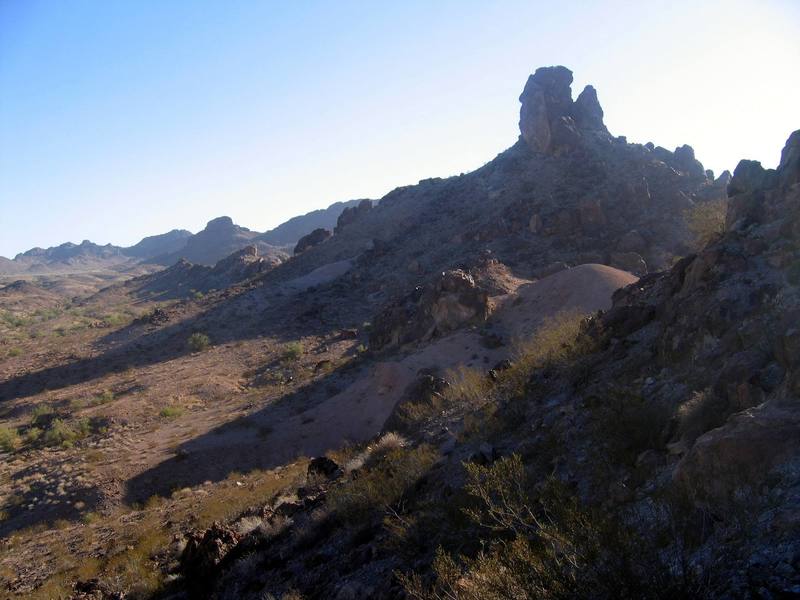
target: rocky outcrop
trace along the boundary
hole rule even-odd
[[[182,258],[169,268],[128,281],[123,285],[137,294],[153,299],[166,299],[187,297],[212,290],[221,290],[245,281],[270,270],[282,263],[280,257],[272,254],[265,257],[260,256],[257,246],[251,245],[235,251],[212,267],[194,264]]]
[[[360,201],[358,205],[354,207],[346,207],[338,218],[334,233],[340,233],[342,229],[355,222],[361,219],[361,217],[373,208],[373,204],[371,200],[366,199]]]
[[[435,280],[423,287],[417,287],[413,293],[387,307],[374,318],[370,335],[370,348],[380,350],[430,338],[456,329],[468,323],[479,323],[488,318],[490,311],[489,295],[487,290],[478,285],[470,273],[459,269],[444,272]]]
[[[190,534],[180,559],[181,571],[195,587],[202,588],[203,583],[214,576],[217,568],[226,556],[239,542],[240,536],[235,530],[216,522],[208,529],[201,532],[194,532]]]
[[[596,90],[591,86],[586,86],[574,103],[571,95],[572,72],[563,66],[539,68],[530,76],[520,97],[521,106],[519,127],[523,138],[532,150],[547,154],[557,154],[571,150],[578,146],[585,130],[609,134],[603,122],[603,112],[598,100]]]
[[[294,249],[294,254],[296,255],[301,253],[312,247],[316,246],[331,237],[332,233],[324,228],[318,228],[300,239]]]

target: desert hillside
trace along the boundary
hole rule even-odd
[[[521,87],[518,140],[475,171],[398,188],[379,199],[338,203],[259,234],[220,216],[195,235],[179,229],[126,248],[81,243],[31,251],[0,263],[0,590],[8,598],[498,599],[545,598],[783,598],[800,593],[800,130],[791,134],[775,170],[747,160],[718,176],[703,167],[688,144],[671,150],[608,132],[597,90],[588,85],[573,98],[571,70],[558,66],[538,68]],[[508,119],[515,119],[515,98],[508,98]]]

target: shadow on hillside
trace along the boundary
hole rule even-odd
[[[360,364],[350,363],[342,368],[328,373],[276,399],[273,403],[251,415],[235,419],[180,445],[174,457],[127,481],[123,500],[129,504],[145,501],[153,495],[168,496],[177,489],[197,485],[207,481],[222,481],[235,472],[242,473],[260,469],[270,469],[287,463],[301,455],[288,446],[282,452],[269,454],[265,450],[274,428],[289,417],[296,417],[343,390],[360,372]],[[6,506],[7,518],[0,522],[0,539],[25,528],[41,526],[52,526],[59,521],[79,521],[101,506],[102,498],[99,490],[91,486],[74,491],[63,497],[53,493],[61,481],[60,477],[36,477],[26,493],[16,496],[13,506]],[[40,467],[29,467],[13,475],[15,480],[29,478]],[[318,455],[330,448],[320,447]],[[305,421],[300,417],[301,427]],[[47,504],[42,502],[51,499]]]
[[[167,497],[177,489],[199,485],[207,481],[217,482],[228,478],[231,474],[271,469],[291,462],[303,456],[317,456],[334,448],[323,440],[303,433],[302,428],[316,420],[311,415],[314,408],[342,391],[356,379],[365,365],[353,364],[329,373],[297,389],[251,415],[235,419],[181,444],[175,451],[175,456],[128,480],[126,487],[125,501],[130,504],[141,502],[154,495]],[[291,420],[298,428],[290,432],[277,430]],[[274,436],[283,436],[277,444]]]
[[[0,382],[0,402],[84,383],[108,374],[167,361],[188,353],[187,338],[197,331],[207,333],[215,346],[258,337],[269,337],[280,342],[288,342],[297,339],[299,331],[304,335],[328,335],[341,328],[362,322],[366,315],[358,314],[357,319],[343,309],[344,306],[357,307],[364,304],[348,297],[353,293],[345,287],[333,284],[328,291],[300,293],[293,296],[272,297],[273,304],[255,312],[248,310],[249,306],[263,301],[264,288],[257,288],[232,299],[214,304],[207,310],[193,317],[149,331],[146,325],[132,325],[110,334],[97,342],[98,355],[20,375]],[[109,345],[119,339],[117,348]],[[330,301],[334,295],[340,297],[335,302]],[[136,331],[145,331],[138,336]]]

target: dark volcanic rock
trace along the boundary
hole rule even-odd
[[[603,111],[597,98],[596,90],[591,86],[586,86],[574,103],[571,92],[572,72],[563,66],[539,68],[530,76],[520,97],[521,106],[519,123],[522,137],[531,149],[537,152],[548,154],[558,154],[575,149],[580,145],[583,137],[582,131],[591,131],[609,135],[603,121]]]
[[[425,340],[437,335],[452,331],[468,323],[479,323],[488,318],[490,309],[488,291],[477,284],[469,273],[459,269],[442,273],[438,278],[423,288],[418,288],[410,295],[400,301],[385,308],[374,320],[370,336],[370,348],[379,350],[416,341]]]
[[[360,219],[373,208],[373,204],[371,200],[366,199],[359,202],[358,206],[345,208],[345,209],[338,218],[334,233],[339,233],[344,228]]]
[[[299,254],[310,248],[315,246],[327,240],[333,234],[329,231],[322,228],[318,228],[300,239],[294,249],[294,254]]]

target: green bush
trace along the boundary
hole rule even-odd
[[[55,418],[50,423],[50,425],[44,433],[43,439],[45,446],[60,446],[64,448],[70,448],[75,442],[84,438],[91,433],[91,425],[88,419],[81,419],[73,423],[68,423],[59,418]]]
[[[19,348],[13,348],[8,351],[8,356],[11,357],[17,357],[21,355],[23,351]]]
[[[21,442],[16,430],[8,427],[0,427],[0,450],[10,453],[13,452],[19,448]]]
[[[476,501],[474,507],[464,510],[479,529],[480,547],[475,556],[451,557],[440,548],[432,565],[436,581],[431,587],[417,574],[397,574],[408,596],[417,600],[506,600],[528,598],[558,599],[575,598],[637,598],[646,599],[710,597],[708,574],[674,559],[682,557],[686,540],[664,540],[651,529],[644,536],[613,516],[583,508],[560,482],[552,478],[535,485],[518,455],[512,455],[486,467],[468,463],[466,490]],[[665,523],[662,529],[670,530],[673,523]]]
[[[298,341],[297,341],[286,344],[283,354],[283,359],[286,361],[293,362],[299,360],[303,355],[305,351],[303,344]]]
[[[171,419],[176,418],[180,416],[184,413],[184,409],[181,407],[174,406],[170,406],[162,409],[159,414],[163,418]]]
[[[207,335],[202,333],[196,332],[191,335],[188,339],[187,343],[188,347],[191,352],[201,352],[207,350],[210,346],[210,339]]]
[[[720,199],[695,204],[692,208],[685,210],[685,216],[688,227],[693,236],[696,250],[701,250],[710,243],[716,241],[724,234],[727,209],[727,199]]]
[[[373,511],[384,513],[394,513],[401,511],[406,497],[414,485],[430,468],[438,456],[437,452],[429,446],[422,445],[415,448],[392,446],[375,454],[368,464],[358,471],[358,476],[332,489],[328,497],[328,504],[334,515],[346,522],[354,523],[360,521]]]

